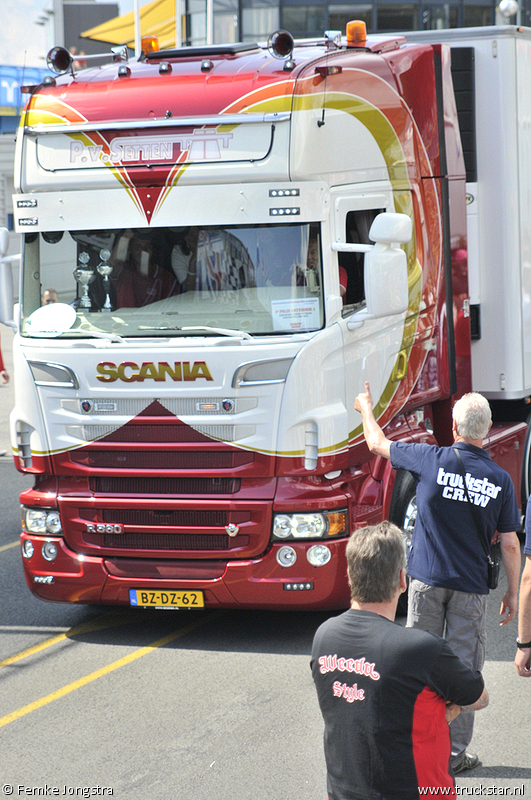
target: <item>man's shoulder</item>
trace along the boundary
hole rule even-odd
[[[427,651],[431,649],[435,652],[440,651],[444,644],[444,640],[432,633],[418,628],[407,628],[398,622],[394,622],[373,612],[357,611],[350,609],[345,612],[322,623],[315,635],[315,640],[330,643],[338,636],[353,634],[351,635],[370,634],[371,640],[375,641],[379,639],[390,647],[403,650],[423,648]]]
[[[390,448],[390,460],[394,468],[401,468],[408,469],[414,473],[420,472],[422,465],[437,455],[440,449],[437,445],[431,444],[424,442],[407,442],[401,441],[392,441]]]

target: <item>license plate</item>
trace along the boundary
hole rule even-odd
[[[171,590],[157,591],[146,589],[137,590],[129,589],[130,606],[166,608],[189,608],[191,609],[204,608],[204,597],[202,591],[179,590],[175,591]]]

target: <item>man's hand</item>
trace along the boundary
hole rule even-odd
[[[355,409],[361,413],[363,425],[364,436],[370,451],[374,454],[389,459],[391,441],[386,438],[382,430],[375,419],[373,411],[373,400],[368,380],[365,383],[365,392],[357,395],[355,402]]]
[[[373,400],[372,395],[370,391],[370,386],[367,380],[364,385],[365,387],[365,392],[357,395],[355,402],[355,409],[363,414],[368,411],[372,410],[373,404]]]
[[[461,712],[461,707],[451,702],[447,702],[446,707],[446,720],[449,725]]]
[[[514,661],[518,674],[522,677],[531,677],[531,648],[526,648],[524,649],[518,648]]]
[[[500,627],[512,621],[516,615],[517,607],[517,595],[510,595],[507,591],[503,597],[499,614],[502,616],[506,613],[506,617],[500,622]]]

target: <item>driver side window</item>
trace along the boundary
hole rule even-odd
[[[364,271],[364,253],[351,253],[339,252],[339,264],[347,273],[347,286],[344,301],[345,305],[344,312],[349,314],[365,304]],[[369,231],[374,218],[385,209],[368,209],[370,210],[351,211],[346,214],[346,223],[345,242],[350,243],[372,244],[369,238]]]

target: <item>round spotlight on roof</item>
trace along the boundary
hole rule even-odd
[[[270,35],[268,42],[268,50],[275,58],[282,59],[290,56],[294,48],[294,40],[292,35],[286,30],[279,30]]]
[[[69,52],[69,51],[62,47],[57,46],[50,50],[47,56],[47,64],[48,68],[57,74],[64,74],[70,69],[73,62],[73,58]]]

